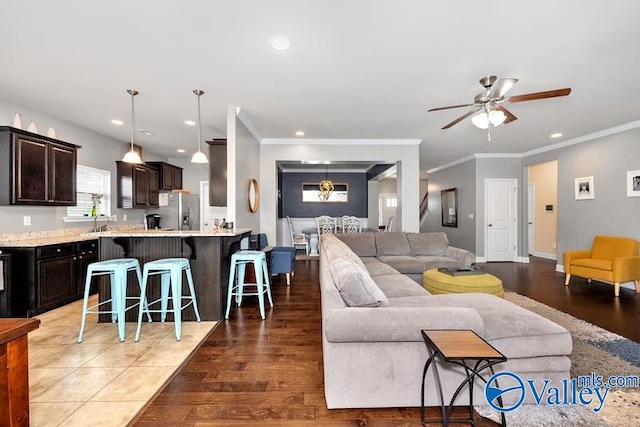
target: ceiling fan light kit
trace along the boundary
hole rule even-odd
[[[571,94],[571,88],[558,89],[512,96],[510,97],[506,96],[507,92],[518,82],[518,79],[512,78],[503,78],[499,79],[494,75],[490,75],[480,78],[479,83],[484,87],[484,91],[476,95],[472,103],[433,108],[427,111],[430,112],[465,107],[470,107],[471,110],[453,121],[441,128],[444,130],[449,129],[458,123],[469,117],[474,125],[479,128],[488,130],[488,140],[491,141],[490,128],[499,126],[517,120],[517,117],[502,105],[507,102],[510,103],[565,96]]]

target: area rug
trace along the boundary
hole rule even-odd
[[[595,373],[605,378],[613,375],[640,376],[640,344],[608,331],[514,292],[505,292],[505,299],[551,320],[567,329],[571,333],[573,340],[573,351],[570,357],[572,365],[571,370],[571,377]],[[507,425],[516,427],[523,426],[617,426],[640,425],[640,388],[613,388],[609,391],[602,409],[596,414],[591,407],[577,405],[552,407],[548,406],[524,405],[507,414]],[[476,410],[482,416],[499,422],[499,414],[488,406],[476,406]]]

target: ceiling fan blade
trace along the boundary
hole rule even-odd
[[[492,85],[488,97],[491,99],[498,99],[504,96],[515,84],[519,80],[514,78],[502,78]]]
[[[517,102],[527,101],[541,99],[565,96],[569,95],[571,92],[571,88],[565,88],[559,89],[525,94],[512,96],[508,98],[508,102],[512,103]]]
[[[517,117],[512,113],[508,110],[502,106],[496,106],[495,109],[496,110],[502,111],[506,116],[506,118],[504,122],[504,124],[507,124],[511,122],[512,121],[517,120]]]
[[[442,110],[458,108],[464,107],[468,107],[473,105],[475,104],[462,104],[460,105],[455,105],[443,107],[433,108],[426,111],[429,112],[438,111]]]
[[[440,129],[444,130],[448,129],[470,116],[474,114],[480,110],[480,107],[476,109],[472,110],[461,116],[456,119],[443,127]]]

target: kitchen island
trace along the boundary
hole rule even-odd
[[[234,229],[214,231],[191,231],[139,230],[95,233],[91,234],[99,238],[99,260],[105,260],[119,258],[138,258],[142,269],[145,262],[163,258],[183,257],[189,259],[194,282],[199,311],[202,320],[211,321],[220,320],[226,308],[226,299],[231,255],[240,248],[241,239],[249,237],[251,229]],[[160,297],[160,276],[151,276],[147,288],[147,296],[151,302]],[[127,296],[139,296],[139,289],[135,274],[129,273]],[[108,280],[103,277],[100,284],[99,298],[101,302],[110,299],[110,290]],[[183,311],[182,321],[195,321],[194,311],[188,308]],[[127,311],[126,321],[137,321],[138,309]],[[100,322],[111,322],[110,315],[100,315]],[[189,295],[186,279],[183,279],[183,295]],[[160,317],[156,312],[152,317],[157,321]],[[167,320],[173,321],[170,314]]]

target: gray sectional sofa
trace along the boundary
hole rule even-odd
[[[459,294],[431,295],[421,286],[394,267],[405,270],[410,258],[432,255],[389,255],[394,251],[406,253],[406,246],[402,251],[377,245],[374,257],[369,242],[391,241],[380,235],[401,233],[371,233],[375,236],[322,235],[320,241],[320,272],[325,399],[329,408],[406,407],[419,406],[422,370],[428,355],[420,329],[472,329],[509,358],[507,362],[497,365],[496,371],[506,370],[539,382],[548,379],[558,385],[563,378],[569,378],[570,362],[568,356],[572,350],[571,336],[564,328],[536,314],[495,296],[484,294]],[[450,396],[465,377],[463,370],[455,365],[438,363],[445,396]],[[426,404],[430,406],[440,405],[431,369],[427,379]],[[473,400],[478,403],[487,402],[483,394],[484,384],[477,380]],[[472,255],[452,251],[453,260],[466,264]],[[463,392],[456,404],[466,404],[468,394]],[[426,243],[429,238],[412,235],[413,241]],[[423,258],[424,268],[432,266]],[[398,236],[387,237],[401,242]],[[388,257],[404,257],[396,261]],[[405,233],[408,240],[412,233]],[[443,236],[427,236],[437,239]]]
[[[370,233],[348,233],[334,235],[347,244],[369,267],[374,268],[374,264],[382,263],[388,265],[398,272],[409,277],[421,285],[423,272],[429,269],[441,267],[449,267],[459,265],[470,265],[476,261],[475,254],[466,250],[449,246],[447,235],[441,232],[423,233],[389,232],[383,233],[368,232]]]

